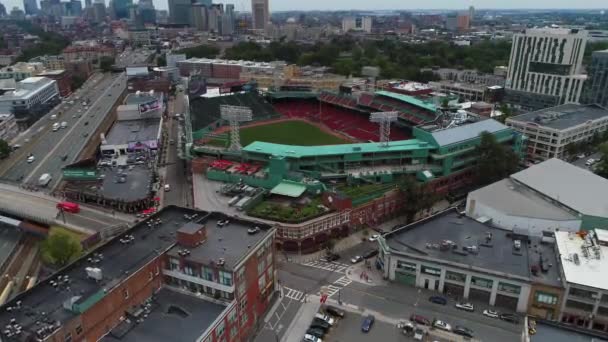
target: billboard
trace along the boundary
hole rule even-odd
[[[153,100],[145,103],[139,104],[139,110],[140,114],[144,114],[148,112],[156,110],[160,108],[160,105],[158,100]]]
[[[206,79],[202,78],[200,74],[194,74],[189,77],[188,82],[188,95],[191,97],[196,97],[204,94],[207,93],[207,88]]]
[[[63,169],[63,177],[65,180],[84,181],[89,181],[96,180],[97,178],[96,170],[75,168],[73,169]]]

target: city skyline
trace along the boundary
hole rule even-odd
[[[586,0],[574,3],[568,0],[538,0],[533,2],[522,0],[514,0],[506,3],[495,0],[478,0],[474,1],[466,0],[457,1],[443,0],[427,0],[424,7],[420,7],[418,3],[405,4],[400,0],[383,0],[372,3],[361,0],[336,0],[329,2],[321,0],[312,0],[297,3],[275,0],[270,2],[270,12],[297,10],[307,11],[318,10],[329,11],[338,10],[450,10],[465,9],[472,5],[479,9],[604,9],[608,9],[603,0]],[[237,12],[251,12],[251,0],[228,0],[226,1],[214,1],[214,3],[233,4]],[[23,9],[23,0],[5,0],[0,2],[9,10],[15,7]],[[153,0],[155,9],[168,10],[168,0]],[[40,7],[40,1],[36,0],[38,7]],[[106,7],[109,1],[105,0]]]

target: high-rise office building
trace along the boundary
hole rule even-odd
[[[133,0],[113,0],[113,7],[114,13],[117,19],[125,18],[129,18],[129,10],[133,4]]]
[[[557,105],[567,103],[578,103],[586,76],[581,73],[581,66],[587,40],[587,32],[583,30],[565,29],[528,29],[523,33],[514,34],[506,82],[507,97],[510,97],[509,92],[523,95],[518,102],[529,103],[537,96],[554,98],[546,104],[531,107],[536,109],[552,105]]]
[[[91,8],[92,6],[92,0],[85,0],[85,8]]]
[[[208,30],[208,7],[201,3],[192,4],[192,26],[196,29],[200,31],[204,31]]]
[[[236,20],[235,9],[233,4],[226,4],[225,6],[224,13],[222,19],[222,35],[227,36],[234,34],[235,30]]]
[[[191,0],[169,0],[168,3],[169,8],[170,22],[173,24],[186,25],[190,24],[191,20],[191,12],[192,4]]]
[[[372,29],[372,17],[344,17],[342,21],[342,32],[357,31],[361,31],[365,32],[370,33]]]
[[[270,19],[269,4],[269,0],[252,0],[252,28],[255,30],[264,31],[266,28],[266,26]]]
[[[23,0],[24,10],[26,15],[33,15],[38,13],[38,8],[36,0]]]
[[[104,1],[105,0],[94,0],[93,7],[93,22],[98,23],[103,22],[105,19],[107,14],[106,13],[106,7]]]
[[[475,10],[474,6],[471,5],[468,10],[468,13],[470,22],[474,22]]]
[[[208,14],[207,18],[208,20],[208,31],[211,32],[220,34],[221,30],[223,10],[223,4],[214,4],[210,7],[209,7],[207,12]]]
[[[139,0],[137,7],[138,15],[141,21],[145,24],[152,24],[156,23],[156,10],[152,0]]]
[[[608,50],[603,50],[601,51],[596,51],[592,53],[592,61],[588,68],[588,72],[589,78],[586,83],[586,91],[585,102],[591,104],[598,104],[608,109]]]

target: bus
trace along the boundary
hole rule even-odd
[[[58,210],[61,210],[72,213],[78,213],[80,210],[79,205],[76,203],[64,201],[65,202],[59,202],[56,207],[57,207]]]

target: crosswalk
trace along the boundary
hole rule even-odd
[[[312,262],[308,262],[301,264],[303,265],[320,269],[328,271],[332,271],[338,273],[344,274],[346,270],[350,265],[336,262],[318,261],[310,261]]]
[[[331,297],[337,293],[343,288],[347,286],[353,282],[347,276],[343,276],[331,283],[325,287],[327,296]],[[304,292],[299,290],[293,289],[282,285],[282,290],[283,297],[300,302],[304,302],[305,298]],[[315,294],[320,295],[320,291]]]
[[[335,281],[334,284],[337,284],[342,286],[343,288],[353,282],[346,276],[343,276]]]
[[[301,291],[283,286],[282,288],[283,294],[284,297],[297,301],[303,301],[304,299],[304,293]]]

